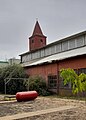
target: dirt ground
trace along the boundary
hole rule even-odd
[[[21,120],[86,120],[86,105],[85,101],[72,100],[68,99],[54,98],[56,97],[52,98],[54,97],[39,97],[37,98],[33,101],[24,102],[20,102],[6,103],[0,103],[0,117],[10,115],[12,115],[25,112],[30,112],[34,111],[34,112],[38,110],[42,110],[52,108],[52,109],[55,108],[67,105],[76,106],[78,107],[72,109],[66,110],[61,111],[47,114],[43,115],[35,116],[29,118],[23,119]]]

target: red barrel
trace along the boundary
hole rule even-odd
[[[25,92],[17,92],[16,94],[16,98],[18,102],[26,101],[35,100],[33,99],[37,98],[38,94],[36,91],[27,91]]]

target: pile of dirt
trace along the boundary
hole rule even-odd
[[[53,97],[48,98],[50,97],[39,97],[33,101],[21,102],[16,102],[18,101],[5,103],[0,103],[0,117],[5,116],[12,115],[20,113],[29,112],[33,112],[34,110],[34,112],[38,110],[43,110],[51,108],[53,109],[54,108],[58,108],[62,106],[68,105],[75,106],[73,107],[77,106],[76,108],[67,110],[59,111],[60,112],[49,113],[45,115],[34,116],[29,118],[23,119],[21,120],[86,120],[86,106],[85,101],[72,100],[68,99],[52,98]]]

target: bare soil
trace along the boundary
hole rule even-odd
[[[56,97],[52,98],[54,97],[39,97],[33,101],[21,102],[17,102],[17,101],[10,103],[12,102],[8,103],[0,103],[0,117],[5,116],[12,115],[20,113],[29,112],[34,111],[34,112],[38,110],[42,110],[52,108],[52,109],[55,108],[67,105],[76,106],[77,106],[77,107],[73,109],[65,110],[57,112],[47,114],[43,115],[35,116],[29,118],[23,119],[21,120],[86,120],[86,105],[85,101],[72,100],[68,99],[54,98]]]

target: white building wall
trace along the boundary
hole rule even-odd
[[[20,64],[20,59],[12,58],[8,60],[10,66],[11,65],[16,64]],[[25,57],[26,57],[26,56],[25,55]]]

